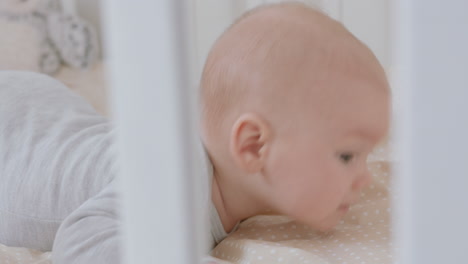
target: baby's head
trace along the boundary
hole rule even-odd
[[[225,200],[229,195],[229,188],[236,189],[239,197],[238,205],[244,204],[247,216],[269,211],[287,215],[319,229],[326,230],[333,227],[359,197],[361,189],[372,181],[366,165],[366,158],[375,145],[386,135],[389,121],[389,88],[383,69],[371,51],[340,24],[320,12],[297,3],[271,5],[257,9],[245,15],[230,27],[216,42],[209,55],[203,73],[201,86],[202,114],[202,138],[215,168],[215,177],[221,192],[226,192]],[[232,206],[233,215],[241,215],[239,207]]]

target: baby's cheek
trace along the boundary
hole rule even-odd
[[[302,222],[308,225],[313,227],[320,226],[320,223],[329,215],[330,211],[327,207],[323,205],[323,200],[317,199],[314,197],[310,196],[307,198],[298,198],[294,202],[290,202],[287,208],[290,214],[289,215]]]

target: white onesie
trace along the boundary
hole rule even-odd
[[[61,83],[45,75],[27,72],[0,71],[0,243],[12,246],[33,248],[44,251],[52,250],[53,263],[57,264],[66,263],[120,263],[119,252],[120,240],[118,208],[119,198],[114,181],[116,170],[115,157],[116,153],[113,142],[114,132],[110,122],[104,117],[98,114],[84,99],[73,93]],[[211,235],[214,241],[218,242],[226,236],[216,210],[211,203]]]

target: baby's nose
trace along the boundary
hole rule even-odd
[[[371,184],[372,182],[372,176],[370,172],[367,167],[366,165],[365,168],[358,176],[353,184],[353,190],[359,191],[365,188]]]

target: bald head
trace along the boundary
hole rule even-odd
[[[221,215],[222,223],[228,223],[228,230],[241,220],[266,211],[288,215],[300,221],[324,230],[336,224],[342,213],[337,210],[356,196],[366,181],[366,155],[387,130],[389,104],[386,79],[382,69],[372,52],[351,34],[339,23],[318,11],[298,3],[287,3],[265,6],[254,10],[241,17],[216,41],[208,57],[203,73],[201,87],[203,141],[213,165],[213,187],[212,198],[217,208],[226,209]],[[342,156],[353,157],[350,164]]]
[[[201,81],[202,116],[204,132],[215,138],[226,134],[237,117],[244,112],[252,112],[260,114],[269,119],[268,114],[296,104],[304,96],[316,99],[321,90],[320,82],[328,77],[330,72],[359,75],[365,78],[369,75],[383,76],[383,72],[378,62],[368,48],[347,31],[341,24],[319,11],[299,3],[283,3],[260,7],[249,12],[236,21],[215,43],[207,59]]]

